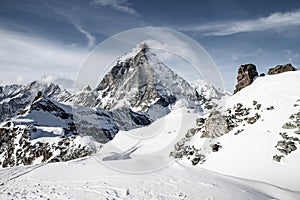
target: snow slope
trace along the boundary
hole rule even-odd
[[[109,160],[112,162],[106,163],[112,168],[124,171],[135,173],[150,172],[165,167],[174,161],[169,155],[172,148],[179,138],[183,137],[189,128],[193,127],[195,123],[195,118],[200,115],[192,112],[184,106],[173,111],[169,114],[157,120],[149,126],[143,127],[138,129],[134,129],[130,131],[120,131],[113,140],[109,142],[99,151],[98,156],[99,160]],[[119,162],[114,162],[117,160],[122,160],[127,159],[127,164],[119,165]]]
[[[241,200],[246,199],[287,199],[285,200],[299,199],[299,193],[292,192],[273,186],[257,182],[232,178],[213,173],[207,170],[188,167],[184,167],[176,163],[169,167],[154,173],[138,174],[129,174],[118,172],[104,166],[92,157],[85,160],[79,160],[63,163],[59,163],[16,168],[10,168],[0,171],[1,182],[0,199],[45,199],[62,200],[66,199],[79,200],[107,199],[111,200],[115,199],[119,200],[134,199],[168,199],[172,200],[181,199],[199,199],[210,200],[217,199],[228,200],[237,199]],[[126,161],[122,160],[121,164]]]
[[[206,156],[206,160],[201,167],[232,176],[255,180],[265,182],[295,191],[300,191],[300,151],[299,134],[293,133],[298,129],[284,129],[282,126],[287,122],[292,121],[288,118],[293,114],[300,112],[300,106],[298,106],[300,95],[300,71],[288,72],[276,75],[271,75],[257,78],[253,83],[236,94],[228,98],[226,102],[226,108],[232,108],[240,103],[245,107],[250,107],[250,115],[254,115],[256,112],[261,116],[254,124],[250,124],[242,120],[241,124],[228,133],[214,140],[220,143],[222,147],[218,152],[212,152]],[[293,142],[297,149],[286,155],[282,153],[275,147],[279,141],[284,140],[279,132],[286,132],[288,136],[293,138]],[[201,133],[197,133],[193,142],[195,146],[201,147],[204,139],[200,139]],[[253,100],[257,101],[262,107],[258,110],[253,109]],[[282,155],[284,156],[279,163],[272,159],[276,155]],[[184,163],[189,162],[183,158]],[[239,134],[237,131],[243,129]],[[272,105],[274,108],[269,109]]]
[[[190,120],[198,115],[185,108],[179,108],[163,118],[144,128],[137,130],[125,132],[121,132],[101,151],[93,156],[62,163],[52,163],[21,167],[8,168],[0,170],[0,199],[56,199],[60,200],[67,199],[78,199],[82,200],[87,199],[159,199],[202,199],[209,200],[218,199],[227,200],[237,199],[241,200],[246,199],[299,199],[300,193],[288,191],[275,186],[253,181],[239,179],[217,174],[205,169],[182,165],[177,162],[167,162],[170,164],[158,171],[157,165],[151,165],[151,163],[160,163],[171,158],[163,154],[166,151],[159,151],[166,145],[165,140],[176,141],[176,135],[181,135],[175,131],[180,130],[184,132],[195,124]],[[102,159],[110,155],[116,150],[110,146],[118,145],[121,148],[114,155],[123,154],[123,156],[111,157],[117,159]],[[139,141],[139,149],[124,157],[126,150],[136,144]],[[144,169],[147,163],[152,172],[146,173],[133,173],[135,170]],[[123,172],[125,168],[120,168],[120,166],[126,166],[129,173]],[[119,170],[114,170],[110,167],[116,167]],[[181,124],[186,125],[182,130]],[[156,151],[163,153],[152,154]],[[175,130],[174,134],[168,133]],[[155,159],[159,156],[159,160]]]

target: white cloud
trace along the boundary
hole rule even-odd
[[[96,40],[92,34],[84,29],[83,28],[79,23],[73,20],[70,20],[72,24],[77,30],[83,34],[84,34],[88,41],[88,48],[90,48],[90,49],[95,46],[95,44]]]
[[[23,76],[19,75],[16,80],[16,83],[20,84],[20,82],[21,84],[24,80]]]
[[[299,11],[280,13],[282,12],[277,12],[272,14],[267,17],[263,17],[255,19],[249,20],[245,20],[226,22],[221,22],[213,24],[189,26],[181,28],[182,30],[189,31],[196,31],[201,33],[206,36],[219,36],[230,35],[238,33],[249,32],[261,31],[270,30],[279,30],[291,27],[300,25],[300,11]]]
[[[38,80],[39,82],[48,83],[53,83],[57,84],[62,88],[66,89],[70,92],[73,92],[74,86],[74,84],[75,80],[72,80],[61,75],[47,74],[48,75],[44,75],[39,79]]]
[[[88,53],[88,49],[84,48],[71,46],[60,43],[56,41],[49,40],[32,35],[28,35],[6,30],[0,27],[0,79],[3,84],[12,83],[22,83],[38,79],[43,75],[48,74],[52,74],[62,78],[72,79],[74,80],[81,64]]]
[[[130,3],[129,4],[128,0],[95,0],[91,1],[96,5],[105,6],[111,7],[111,8],[124,13],[135,16],[139,16],[140,15],[138,11],[134,9]]]

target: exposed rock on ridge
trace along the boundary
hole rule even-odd
[[[246,65],[241,65],[238,71],[237,80],[236,89],[235,87],[234,94],[251,84],[258,75],[258,73],[254,64],[244,64]]]
[[[289,63],[288,64],[282,65],[278,65],[273,68],[270,68],[268,72],[269,75],[271,75],[283,73],[289,71],[296,71],[296,68]]]

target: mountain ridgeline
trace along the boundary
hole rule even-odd
[[[90,92],[86,92],[74,94],[67,101],[90,107],[97,107],[109,110],[113,110],[119,108],[129,108],[133,111],[138,112],[146,112],[153,107],[159,106],[166,107],[173,104],[180,99],[185,99],[191,103],[202,99],[201,95],[198,94],[196,89],[192,87],[189,83],[178,75],[168,67],[158,60],[155,54],[150,49],[147,44],[143,43],[132,52],[120,58],[112,69],[105,76],[98,86]],[[84,95],[90,96],[87,101],[82,101]]]
[[[203,82],[199,82],[193,86],[160,61],[147,45],[143,43],[131,52],[121,57],[116,64],[105,76],[96,88],[92,89],[88,86],[72,94],[55,84],[42,81],[35,81],[27,85],[10,85],[0,87],[0,116],[2,132],[0,139],[0,165],[4,167],[11,166],[32,164],[37,158],[42,162],[52,162],[68,160],[88,155],[96,151],[92,141],[94,140],[102,144],[111,140],[121,130],[129,130],[149,125],[156,120],[170,113],[175,105],[180,101],[180,105],[203,111],[205,105],[210,104],[212,99],[217,99],[227,94]],[[9,134],[14,136],[12,138],[5,136]]]
[[[139,48],[137,54],[133,57],[128,57],[124,56],[103,79],[96,89],[100,94],[102,98],[106,100],[100,104],[100,107],[108,109],[112,109],[121,104],[128,104],[132,110],[144,112],[148,110],[152,105],[157,104],[166,107],[174,103],[179,99],[184,98],[191,101],[199,100],[196,95],[196,92],[187,81],[180,77],[174,72],[157,59],[155,54],[151,52],[147,44],[142,44]]]

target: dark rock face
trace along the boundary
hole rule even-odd
[[[166,107],[170,105],[171,104],[175,103],[177,99],[176,100],[176,96],[172,95],[168,96],[161,96],[159,100],[158,99],[157,104],[162,105],[160,106]]]
[[[216,111],[212,111],[208,118],[207,118],[205,123],[206,135],[212,138],[220,137],[222,135],[226,134],[229,130],[227,119],[228,118],[221,113],[222,112]]]
[[[119,130],[113,117],[112,113],[108,111],[100,109],[96,110],[84,107],[76,106],[72,107],[68,105],[61,104],[50,98],[39,93],[35,98],[34,102],[28,107],[22,111],[21,115],[17,115],[15,118],[21,119],[21,121],[12,121],[11,125],[12,124],[19,125],[36,126],[38,130],[36,131],[30,131],[30,139],[32,140],[42,136],[43,135],[51,136],[55,136],[52,131],[47,131],[38,128],[41,126],[46,126],[61,127],[63,131],[62,136],[79,135],[77,134],[84,135],[92,136],[97,142],[105,143],[112,139],[116,134]],[[27,122],[23,122],[24,119],[30,120]],[[7,127],[11,127],[8,124]]]
[[[126,105],[120,107],[128,107],[137,112],[147,112],[150,108],[150,107],[156,103],[160,104],[162,107],[166,107],[173,103],[180,98],[185,98],[188,100],[194,101],[200,98],[200,95],[196,96],[195,92],[189,83],[180,77],[168,67],[158,60],[156,56],[145,43],[140,45],[134,56],[125,57],[117,61],[117,64],[105,76],[95,90],[101,97],[101,102],[94,102],[93,107],[103,108],[109,110],[113,110],[119,107],[120,102],[126,102]]]
[[[151,119],[147,114],[148,113],[142,113],[134,112],[131,110],[127,108],[119,108],[121,109],[116,109],[110,112],[111,111],[106,111],[109,112],[112,114],[111,120],[112,118],[114,122],[115,123],[118,130],[125,130],[127,131],[135,128],[139,128],[151,124],[154,120],[155,119]],[[117,134],[116,132],[113,136],[116,134]]]
[[[0,167],[11,167],[21,165],[28,165],[32,164],[36,159],[40,159],[44,162],[51,162],[66,161],[87,156],[95,152],[95,149],[89,147],[82,144],[77,145],[79,136],[62,137],[58,143],[44,142],[36,142],[34,145],[30,140],[30,130],[27,128],[20,128],[14,127],[12,128],[0,128],[0,154],[3,154],[0,158]]]
[[[265,73],[262,73],[258,76],[263,77],[265,76]]]
[[[222,146],[218,144],[214,144],[210,147],[212,147],[212,151],[214,152],[218,152],[221,147]]]
[[[257,73],[256,66],[253,64],[244,64],[246,65],[241,65],[238,71],[237,81],[236,88],[234,91],[234,95],[236,93],[247,86],[251,84],[254,80],[254,78],[258,76],[258,71]]]
[[[153,82],[154,76],[154,70],[150,66],[148,62],[148,58],[145,52],[148,52],[149,48],[146,44],[143,44],[138,54],[137,55],[127,60],[122,62],[118,62],[112,69],[104,78],[100,83],[96,89],[98,92],[104,91],[101,98],[107,98],[112,99],[112,97],[117,97],[116,101],[108,103],[100,103],[100,107],[106,109],[110,110],[122,99],[126,98],[126,94],[130,94],[130,98],[128,98],[128,103],[129,101],[131,107],[142,107],[142,110],[147,110],[147,106],[155,101],[159,98],[159,94],[155,87]],[[129,69],[131,69],[134,73],[130,72]],[[137,92],[131,92],[136,89]],[[120,87],[123,87],[121,91],[120,92]]]
[[[284,156],[282,155],[275,155],[274,157],[273,155],[273,160],[277,162],[280,162],[281,160]]]
[[[151,123],[150,119],[149,119],[144,115],[130,111],[132,112],[129,113],[132,120],[138,125],[140,125],[145,126],[150,124]]]
[[[268,72],[269,75],[279,74],[284,72],[291,71],[296,71],[296,68],[289,63],[289,64],[282,65],[278,65],[273,68],[270,68]]]
[[[62,120],[70,118],[71,120],[72,118],[72,116],[60,107],[54,103],[54,101],[49,99],[45,97],[39,97],[41,98],[37,100],[31,104],[31,111],[42,111],[47,113],[51,113],[53,115],[62,119]],[[47,125],[46,123],[45,125]]]

